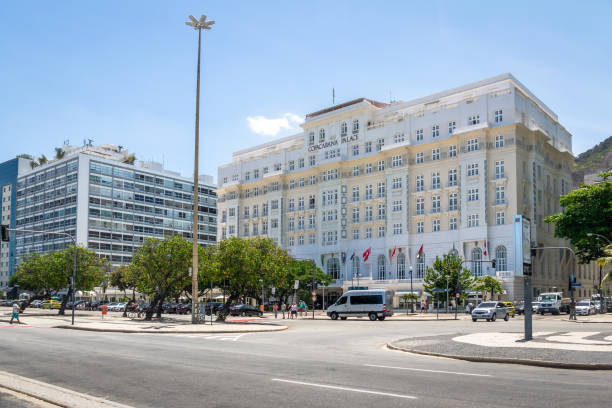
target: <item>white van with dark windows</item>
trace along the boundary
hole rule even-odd
[[[348,291],[341,296],[334,304],[328,307],[327,314],[332,320],[337,320],[339,316],[343,320],[350,316],[359,317],[368,316],[370,320],[384,320],[386,316],[393,316],[393,291],[382,289],[373,289],[369,290],[356,290]]]

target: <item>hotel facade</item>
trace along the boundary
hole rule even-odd
[[[466,263],[475,276],[492,275],[502,282],[507,299],[523,299],[522,272],[514,268],[513,216],[520,213],[531,220],[532,244],[542,246],[564,246],[568,243],[553,237],[553,227],[544,222],[544,217],[560,211],[559,197],[571,189],[572,139],[553,112],[511,74],[505,74],[408,102],[383,103],[361,98],[307,114],[301,133],[235,152],[230,163],[219,167],[218,211],[219,219],[218,238],[265,236],[272,238],[295,257],[310,259],[335,279],[326,291],[337,294],[355,286],[392,288],[399,295],[412,291],[424,296],[422,284],[426,269],[436,258],[454,250],[465,260],[497,260],[494,270],[488,263]],[[562,250],[541,250],[534,260],[533,284],[535,293],[551,290],[567,291],[569,271],[576,266],[570,254]],[[372,248],[366,260],[363,253]]]

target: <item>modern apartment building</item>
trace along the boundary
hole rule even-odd
[[[31,169],[18,177],[16,189],[15,218],[15,228],[22,229],[69,232],[79,245],[83,245],[109,260],[113,266],[129,263],[135,250],[149,237],[162,238],[168,235],[178,234],[188,239],[192,238],[193,180],[164,169],[160,163],[145,163],[129,164],[130,156],[123,149],[110,145],[95,146],[88,145],[81,147],[65,147],[66,154],[62,159]],[[201,176],[199,188],[199,231],[198,242],[202,245],[215,244],[217,234],[216,193],[210,176]],[[71,243],[70,238],[31,233],[20,233],[15,235],[15,257],[17,263],[25,255],[35,252],[43,253],[60,250]]]
[[[312,259],[335,278],[330,291],[338,293],[352,286],[395,288],[397,296],[412,290],[422,295],[422,279],[435,258],[454,250],[465,260],[498,260],[494,271],[485,263],[467,264],[475,276],[490,274],[502,281],[508,299],[522,298],[522,277],[513,265],[513,215],[522,214],[531,220],[533,245],[562,246],[567,244],[553,237],[553,228],[543,221],[545,216],[559,211],[559,196],[571,189],[571,137],[552,111],[511,74],[505,74],[407,102],[383,103],[361,98],[305,115],[304,132],[233,153],[232,163],[219,166],[219,240],[231,236],[270,236],[296,257]],[[545,250],[539,252],[534,265],[534,292],[567,288],[567,274],[574,264],[567,251]]]

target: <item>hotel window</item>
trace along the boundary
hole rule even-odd
[[[403,165],[403,160],[401,155],[395,155],[397,156],[392,156],[392,167],[398,167]]]
[[[245,174],[245,179],[246,181],[250,180],[250,173],[248,170]]]
[[[234,225],[230,225],[229,228],[229,233],[230,235],[235,234],[235,227]]]
[[[303,235],[299,235],[298,238],[298,245],[304,245],[304,237]]]
[[[274,171],[280,171],[282,167],[281,163],[278,163],[274,164]]]
[[[222,217],[221,222],[226,222],[227,220],[227,210],[223,210],[222,213]]]
[[[299,216],[298,219],[298,230],[304,230],[305,226],[305,217],[303,216]]]
[[[440,230],[440,220],[438,219],[434,219],[432,222],[432,231],[435,232],[439,232]]]
[[[504,160],[500,160],[502,161],[495,161],[495,178],[497,179],[501,179],[505,177]]]
[[[479,146],[478,139],[469,139],[467,142],[467,152],[470,152],[479,150]]]
[[[275,218],[271,220],[271,228],[273,229],[277,229],[278,227],[278,219]]]
[[[309,234],[309,244],[315,244],[315,235],[313,234]]]
[[[439,125],[433,125],[432,128],[432,138],[440,137],[439,136]]]
[[[271,209],[278,209],[278,200],[272,200],[271,203]]]
[[[438,148],[434,148],[436,149],[432,149],[432,160],[435,161],[440,160],[440,149]]]
[[[356,119],[354,120],[353,121],[353,133],[357,133],[359,130],[359,121],[360,120]]]
[[[416,191],[419,192],[424,191],[424,177],[423,175],[419,175],[417,176],[416,177]]]
[[[262,234],[267,234],[268,232],[268,222],[269,221],[265,220],[263,221],[262,222]]]
[[[294,217],[290,217],[288,220],[288,231],[294,231],[295,225],[295,221]]]
[[[277,191],[280,189],[280,185],[279,182],[273,182],[271,186],[271,191]]]
[[[424,222],[422,221],[418,221],[417,224],[417,233],[424,233]]]
[[[251,193],[250,189],[245,189],[245,198],[249,198],[251,197]]]
[[[365,239],[371,239],[372,237],[372,231],[371,227],[367,227],[365,231]]]
[[[298,202],[298,209],[299,211],[303,211],[305,207],[304,202],[304,197],[299,197]]]
[[[480,119],[479,115],[468,116],[468,125],[475,125],[480,123]]]
[[[315,185],[316,183],[316,177],[315,175],[311,175],[309,179],[309,184],[311,185]],[[302,178],[300,178],[300,187],[303,187],[304,185],[304,179]]]
[[[373,208],[370,206],[366,206],[365,209],[365,221],[367,222],[372,221],[373,217]]]
[[[453,134],[455,129],[456,129],[456,122],[454,121],[452,121],[448,123],[448,134],[451,135]]]
[[[467,201],[471,202],[480,200],[479,199],[479,190],[477,189],[468,189],[467,195],[468,193],[468,197]]]
[[[259,225],[256,223],[254,223],[253,226],[253,234],[251,235],[255,236],[259,235]]]
[[[359,223],[359,208],[353,208],[352,213],[352,223]]]
[[[378,229],[378,236],[379,238],[383,238],[385,235],[385,227],[383,226],[379,226]]]
[[[359,201],[359,187],[353,187],[352,190],[352,198],[353,202]]]
[[[418,164],[422,164],[424,161],[424,153],[422,152],[416,154],[416,163]]]
[[[325,131],[324,129],[320,129],[319,132],[319,143],[321,143],[325,141]]]
[[[400,177],[396,177],[392,179],[392,189],[398,189],[402,188],[402,178]]]
[[[294,199],[289,199],[288,204],[288,212],[293,212],[295,208],[294,207]]]
[[[380,160],[378,161],[378,165],[377,167],[378,171],[384,171],[385,167],[385,162],[384,160]]]
[[[235,208],[229,208],[229,216],[231,217],[235,216]]]
[[[500,205],[505,204],[505,187],[501,186],[497,186],[499,187],[496,187],[496,198],[495,203],[496,205]]]
[[[366,142],[365,145],[365,153],[371,153],[372,151],[372,142]]]
[[[310,132],[309,135],[309,145],[313,145],[315,141],[315,136],[314,132]]]
[[[451,217],[449,220],[449,230],[457,230],[457,218],[455,217]]]
[[[354,156],[358,156],[359,154],[359,145],[353,145],[352,148],[352,155]]]
[[[477,214],[469,214],[468,217],[468,227],[478,227],[479,225],[479,215]]]
[[[358,166],[354,166],[353,169],[353,176],[359,176],[359,168]]]
[[[435,172],[433,173],[432,174],[432,189],[439,189],[440,187],[440,174],[439,172]]]
[[[298,158],[298,168],[304,168],[305,164],[304,158],[300,158],[299,160]]]
[[[370,163],[365,165],[365,173],[368,174],[372,173],[372,164]]]
[[[405,137],[404,133],[397,133],[393,136],[394,142],[395,144],[404,142],[405,141]]]
[[[384,146],[384,138],[378,138],[376,142],[376,149],[377,151],[381,151],[383,146]]]
[[[496,225],[501,225],[505,224],[505,212],[496,212]]]
[[[263,216],[268,216],[268,203],[264,203],[262,206],[262,210]]]
[[[504,136],[502,135],[497,135],[495,138],[495,148],[500,148],[504,147]]]
[[[315,215],[313,214],[309,214],[309,228],[315,228]]]
[[[448,172],[448,183],[449,187],[456,186],[457,184],[457,170],[455,169],[450,169]]]
[[[451,145],[450,147],[449,145],[449,158],[453,158],[457,156],[457,150],[455,145]]]
[[[503,114],[502,110],[496,110],[494,113],[494,119],[495,123],[499,123],[503,122]]]
[[[290,171],[293,171],[295,168],[295,161],[292,160],[288,162],[288,166]]]
[[[422,141],[423,139],[424,134],[423,129],[416,130],[415,138],[416,136],[416,141]]]
[[[263,169],[263,173],[264,175],[268,173],[269,172],[269,168],[268,167],[264,167]]]
[[[255,205],[254,204],[252,213],[254,218],[259,217],[258,208],[258,207],[259,206]]]
[[[366,185],[365,188],[365,200],[369,200],[372,199],[372,185]]]
[[[244,237],[249,236],[249,224],[244,224],[244,234],[242,235],[246,236]]]
[[[223,180],[223,184],[226,184],[228,181],[228,177],[224,177]]]
[[[295,187],[295,180],[290,180],[289,185],[289,189],[294,189]]]
[[[311,167],[315,166],[315,157],[316,156],[312,155],[310,156],[309,157],[309,164]]]
[[[457,198],[457,193],[450,193],[449,196],[449,211],[455,211],[458,209],[457,206],[458,201]]]
[[[392,210],[393,212],[397,212],[402,211],[402,201],[400,200],[394,200],[392,206]]]
[[[416,199],[416,215],[423,215],[424,213],[424,198],[420,197]]]
[[[357,229],[353,229],[352,232],[352,236],[353,238],[351,239],[355,240],[358,240],[359,238],[359,230]]]
[[[292,236],[289,237],[288,246],[292,247],[293,245],[294,247],[294,237]]]
[[[435,195],[433,196],[432,197],[432,213],[439,213],[440,211],[440,197],[439,195]]]
[[[470,176],[477,176],[479,173],[478,163],[473,163],[472,164],[468,164],[467,174],[468,178]]]
[[[398,224],[393,224],[393,235],[398,235],[402,234],[402,224],[400,223],[396,223]]]
[[[346,122],[342,122],[341,127],[341,136],[346,136],[348,129],[347,123]]]
[[[382,198],[385,197],[385,182],[379,182],[378,185],[378,198]]]
[[[260,178],[259,177],[259,169],[256,169],[253,171],[254,175],[254,179]]]

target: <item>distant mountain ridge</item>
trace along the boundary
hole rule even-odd
[[[590,174],[595,174],[612,169],[612,135],[592,148],[578,155],[575,161],[575,166],[572,175],[574,185],[577,186],[584,181],[584,176]]]

